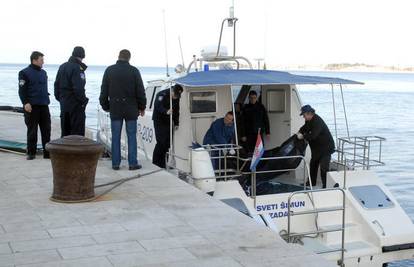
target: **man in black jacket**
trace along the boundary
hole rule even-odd
[[[242,130],[243,134],[242,141],[246,143],[246,149],[248,153],[253,153],[255,146],[257,138],[258,131],[260,128],[261,135],[266,134],[266,136],[270,136],[270,128],[268,116],[266,108],[257,100],[257,95],[256,91],[249,91],[249,103],[244,106],[241,114],[243,122],[243,126]]]
[[[310,105],[306,105],[301,108],[301,116],[303,116],[305,120],[305,124],[302,126],[297,134],[298,139],[304,139],[308,141],[311,149],[312,154],[311,158],[310,167],[310,174],[312,183],[312,187],[316,185],[318,170],[320,168],[322,183],[323,188],[326,188],[326,175],[329,170],[329,166],[331,157],[335,150],[335,143],[331,134],[327,126],[323,120],[316,114],[314,109]]]
[[[138,162],[137,157],[137,142],[136,138],[137,130],[137,120],[139,115],[144,116],[146,105],[146,101],[145,90],[139,70],[135,67],[131,66],[129,62],[131,55],[130,51],[124,49],[120,51],[118,59],[115,65],[110,66],[106,69],[104,74],[101,88],[101,92],[99,100],[103,110],[110,112],[112,137],[112,168],[118,171],[121,161],[121,154],[120,143],[122,126],[124,119],[126,124],[126,129],[128,141],[128,158],[129,170],[136,170],[142,167]]]
[[[170,116],[172,113],[173,129],[177,129],[179,125],[179,115],[180,107],[179,103],[181,95],[183,88],[177,84],[173,86],[171,100],[170,97],[170,90],[169,88],[159,92],[156,96],[154,105],[154,109],[152,118],[154,123],[154,127],[156,138],[156,145],[153,152],[153,156],[152,163],[162,168],[165,168],[166,153],[167,153],[170,147]],[[172,109],[170,106],[170,99],[172,103]]]
[[[86,106],[89,100],[86,96],[85,91],[85,86],[86,82],[85,71],[87,67],[82,61],[85,56],[85,50],[80,46],[74,48],[72,55],[66,63],[62,64],[59,68],[54,85],[54,93],[56,100],[60,102],[61,112],[61,136],[72,135],[85,135],[85,121],[86,117],[85,112]]]
[[[51,130],[51,120],[48,106],[50,102],[48,90],[48,81],[47,73],[42,68],[44,63],[43,54],[35,50],[30,56],[31,64],[27,67],[19,72],[18,76],[19,82],[19,96],[24,108],[24,113],[25,123],[27,127],[27,159],[31,160],[35,158],[37,147],[37,142],[38,126],[40,127],[44,157],[45,158],[49,158],[49,153],[46,151],[45,146],[50,140]]]

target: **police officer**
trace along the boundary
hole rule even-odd
[[[246,149],[248,153],[252,153],[254,150],[257,138],[258,130],[261,129],[261,133],[267,134],[265,136],[270,136],[270,128],[268,116],[267,111],[263,104],[257,101],[257,95],[256,91],[249,91],[249,103],[244,106],[242,112],[242,117],[244,125],[243,130],[242,129],[243,134],[242,141],[246,143]]]
[[[142,167],[138,162],[137,157],[137,142],[136,138],[137,130],[137,120],[139,115],[144,116],[146,105],[146,101],[145,90],[139,70],[135,67],[129,64],[131,54],[129,50],[124,49],[120,51],[118,59],[115,65],[110,66],[106,69],[104,74],[101,88],[101,92],[99,100],[104,111],[110,111],[112,139],[111,146],[112,158],[112,168],[118,171],[121,161],[121,151],[120,140],[123,121],[125,121],[128,144],[128,158],[129,170],[136,170]]]
[[[331,156],[334,152],[335,148],[335,144],[332,136],[327,126],[321,117],[316,114],[314,109],[310,105],[306,105],[301,108],[301,113],[300,115],[304,117],[305,123],[300,129],[296,136],[300,139],[304,139],[308,141],[311,148],[312,154],[310,164],[310,174],[311,178],[312,186],[315,186],[317,181],[318,168],[320,168],[321,177],[322,183],[323,188],[326,188],[326,175],[329,170],[329,166],[331,158]],[[307,183],[308,187],[310,185]]]
[[[50,102],[47,81],[48,79],[46,71],[42,69],[44,62],[44,56],[41,52],[35,51],[30,55],[31,64],[27,67],[19,72],[18,76],[19,82],[19,96],[24,108],[24,117],[27,128],[27,160],[34,160],[37,148],[37,140],[38,126],[40,127],[44,158],[49,158],[49,153],[46,151],[45,146],[50,140],[51,130],[51,123],[50,114],[48,106]]]
[[[85,51],[82,47],[78,46],[74,48],[72,55],[66,63],[62,64],[59,68],[54,85],[54,92],[56,100],[60,102],[61,112],[61,133],[62,137],[68,135],[85,135],[85,109],[89,99],[85,96],[85,86],[86,80],[85,75],[85,71],[87,67],[82,61],[85,57]]]
[[[156,95],[153,114],[152,118],[154,122],[154,127],[156,138],[156,145],[153,152],[153,164],[165,169],[166,152],[167,153],[170,147],[170,115],[172,115],[173,129],[177,129],[179,125],[179,115],[180,107],[179,103],[181,95],[183,88],[177,84],[172,87],[172,93],[171,97],[172,105],[172,109],[170,106],[170,89],[166,89],[160,92]]]

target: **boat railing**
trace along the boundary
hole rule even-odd
[[[244,175],[250,175],[251,181],[251,189],[250,196],[254,199],[254,204],[256,207],[257,187],[257,174],[276,173],[295,171],[298,169],[296,168],[288,168],[286,169],[278,169],[258,171],[257,170],[249,171],[242,171],[241,174]],[[309,170],[308,165],[304,156],[298,155],[300,156],[291,156],[269,157],[264,157],[260,159],[259,164],[263,161],[269,161],[273,160],[275,161],[279,160],[296,159],[300,159],[301,162],[303,162],[303,184],[304,190],[308,190],[307,185],[308,184],[312,190],[312,184],[310,180],[310,174]],[[246,163],[251,162],[252,158],[239,159],[244,162],[243,167]]]
[[[250,177],[250,195],[256,203],[257,175],[263,174],[291,172],[295,171],[299,168],[289,168],[265,170],[250,170],[246,171],[244,170],[246,166],[252,159],[251,157],[244,158],[240,156],[240,150],[243,147],[233,144],[217,144],[215,145],[203,145],[196,148],[192,147],[189,147],[190,153],[189,152],[190,158],[186,159],[178,156],[173,153],[168,153],[169,157],[180,159],[188,162],[190,165],[189,171],[186,172],[177,168],[174,164],[170,164],[175,160],[167,160],[167,166],[171,169],[177,169],[180,173],[184,173],[192,179],[196,179],[200,180],[205,179],[227,180],[240,178],[241,176]],[[211,177],[197,178],[193,177],[192,172],[194,162],[192,158],[193,153],[201,153],[206,151],[209,155],[211,161],[216,161],[215,177]],[[299,155],[296,156],[262,157],[259,162],[274,161],[298,159],[303,166],[303,190],[307,190],[307,183],[312,190],[312,184],[310,180],[309,171],[309,167],[304,156]],[[229,164],[229,160],[233,161]]]
[[[376,136],[355,136],[353,137],[344,137],[338,138],[337,155],[337,162],[344,166],[345,162],[347,167],[352,169],[361,168],[367,170],[373,167],[380,166],[384,166],[385,164],[382,159],[382,149],[383,143],[386,139],[382,137]]]
[[[189,73],[193,67],[197,70],[195,71],[201,70],[204,62],[208,63],[209,62],[215,63],[220,62],[232,62],[236,63],[236,69],[240,69],[243,65],[242,62],[243,62],[247,65],[249,69],[253,69],[253,66],[251,62],[246,57],[240,56],[213,56],[215,57],[205,58],[196,58],[192,60],[189,64],[187,68],[187,73]],[[197,62],[198,64],[200,66],[197,66]]]

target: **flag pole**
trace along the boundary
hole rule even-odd
[[[256,167],[254,167],[254,169],[252,171],[252,194],[254,201],[254,209],[257,210],[256,193],[256,182],[257,184],[256,177]],[[261,128],[258,128],[258,137],[260,134]],[[255,149],[254,153],[256,153],[257,147],[255,147]]]

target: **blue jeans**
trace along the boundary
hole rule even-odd
[[[136,137],[137,131],[137,120],[127,120],[126,123],[126,128],[128,143],[128,163],[130,167],[138,165],[137,154],[137,141]],[[111,146],[112,156],[112,167],[118,167],[121,162],[121,149],[120,145],[121,135],[123,120],[111,120],[112,142]]]

